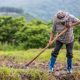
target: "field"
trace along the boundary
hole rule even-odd
[[[30,50],[22,51],[0,51],[0,80],[50,80],[48,79],[53,80],[59,80],[59,77],[62,80],[79,80],[80,76],[80,51],[78,50],[73,50],[74,57],[73,60],[73,74],[66,74],[66,50],[64,49],[61,50],[56,62],[55,67],[55,76],[54,74],[50,74],[48,73],[48,69],[49,61],[52,49],[48,49],[38,58],[30,65],[27,68],[25,65],[39,53],[42,49],[28,49]]]

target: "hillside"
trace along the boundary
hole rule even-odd
[[[25,17],[27,21],[29,21],[33,19],[34,19],[36,18],[31,15],[27,13],[24,13],[24,10],[20,8],[10,7],[0,7],[0,16],[4,16],[2,15],[9,16],[13,16],[17,17],[20,16],[24,16]]]
[[[13,1],[15,0],[9,0],[11,1],[5,0],[3,3],[3,0],[0,0],[0,7],[4,6],[7,7],[14,7],[23,9],[25,13],[28,13],[35,17],[42,18],[40,19],[46,20],[50,20],[52,17],[56,12],[57,11],[61,9],[68,11],[76,16],[80,16],[80,9],[79,4],[80,6],[80,0],[65,0],[67,1],[63,0],[53,0],[55,1],[51,0],[39,0],[41,1],[37,0],[32,1],[34,0],[19,0]]]

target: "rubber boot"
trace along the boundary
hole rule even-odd
[[[67,73],[72,73],[72,58],[67,58]]]
[[[51,56],[50,60],[49,71],[49,72],[53,72],[54,66],[56,59],[55,57]]]

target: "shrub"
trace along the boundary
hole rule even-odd
[[[18,17],[16,18],[8,16],[1,16],[0,19],[0,40],[1,44],[0,45],[2,44],[6,46],[5,47],[4,49],[8,48],[11,49],[15,47],[19,49],[23,49],[34,48],[41,48],[45,47],[48,42],[50,35],[51,27],[52,23],[50,20],[49,24],[47,21],[47,23],[41,20],[39,20],[35,19],[29,22],[26,21],[24,17]],[[78,39],[80,36],[80,26],[77,26],[74,30],[75,36],[75,40],[79,40]],[[0,48],[2,49],[1,46]],[[7,45],[6,43],[7,41]],[[9,47],[6,47],[7,46]]]
[[[80,50],[80,45],[78,41],[75,41],[74,44],[74,49]]]

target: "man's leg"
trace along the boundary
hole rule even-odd
[[[67,69],[68,73],[72,73],[72,59],[73,55],[72,52],[73,46],[73,42],[72,42],[68,44],[66,44],[67,53],[66,57],[67,55]]]
[[[56,41],[56,45],[55,46],[54,51],[52,51],[51,55],[49,69],[50,67],[50,72],[53,72],[54,65],[58,54],[61,47],[62,47],[63,43],[59,42],[61,41]]]

